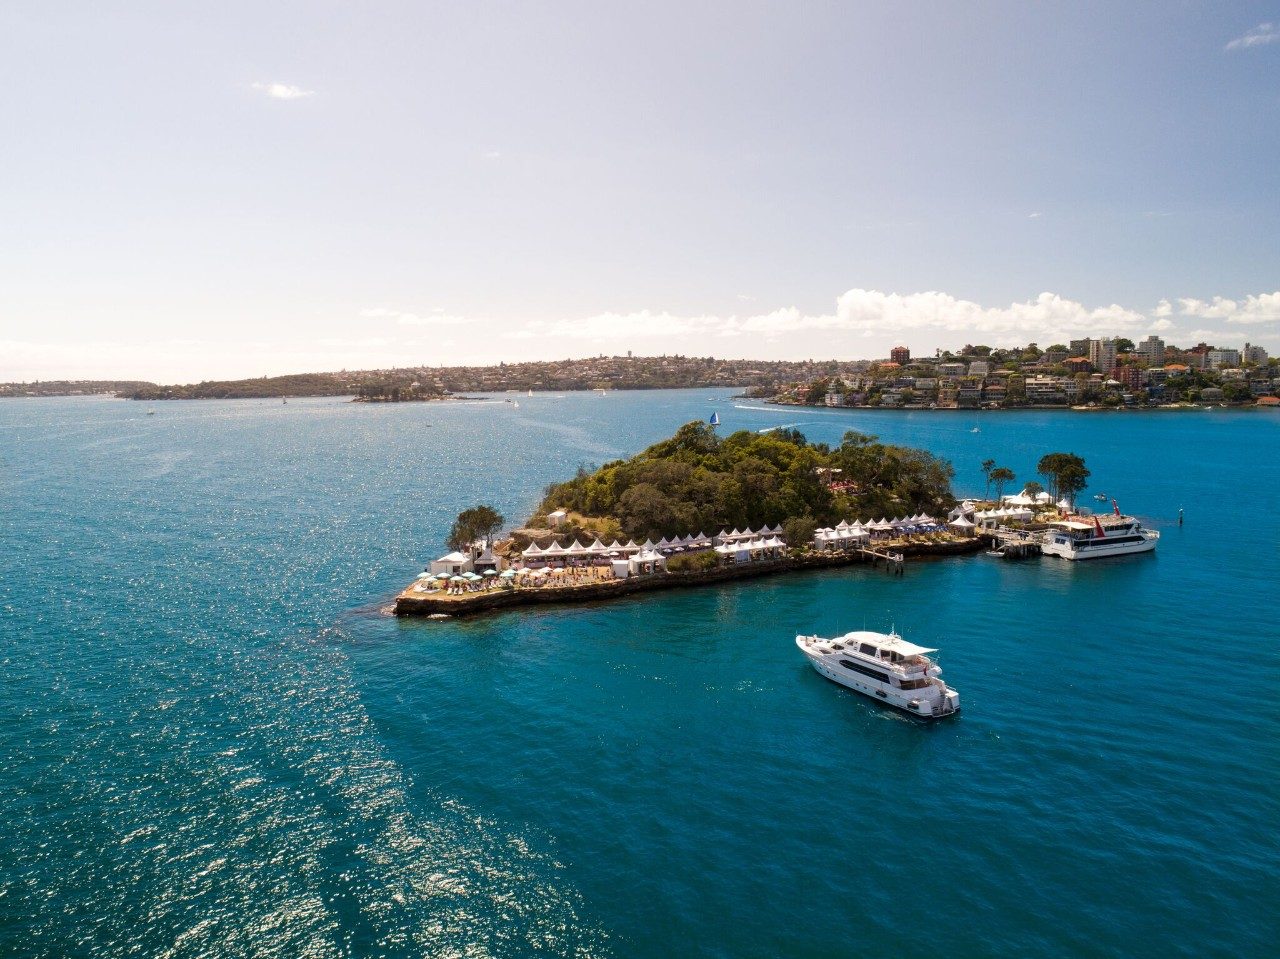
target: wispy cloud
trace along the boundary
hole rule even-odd
[[[1225,50],[1230,51],[1245,49],[1280,42],[1280,30],[1275,23],[1267,22],[1260,24],[1240,37],[1233,39],[1225,45]]]
[[[293,100],[313,96],[315,91],[303,89],[298,86],[276,82],[268,83],[259,82],[251,85],[253,89],[275,99],[286,100]]]
[[[495,160],[500,159],[503,155],[501,151],[496,149],[494,150],[486,150],[481,153],[481,158],[488,160]]]
[[[1043,216],[1042,212],[1036,211],[1038,212],[1033,212],[1028,215],[1028,219],[1035,219],[1040,218]]]
[[[459,315],[449,314],[438,308],[432,310],[428,315],[423,315],[380,307],[361,310],[360,316],[369,319],[382,319],[393,320],[401,326],[446,326],[464,323],[466,318]]]

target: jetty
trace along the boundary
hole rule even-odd
[[[522,606],[605,601],[645,592],[712,585],[781,574],[883,562],[892,575],[901,575],[907,557],[920,558],[966,555],[982,551],[983,541],[975,537],[963,537],[944,541],[904,543],[894,549],[799,552],[748,562],[727,564],[704,570],[660,571],[619,579],[588,575],[571,582],[529,586],[508,582],[472,591],[451,592],[443,590],[427,591],[418,583],[409,586],[395,598],[394,613],[398,616],[461,616]]]
[[[990,545],[990,552],[1006,559],[1019,559],[1041,555],[1041,533],[1037,530],[998,527],[989,531],[986,535]]]

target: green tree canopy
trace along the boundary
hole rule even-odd
[[[1075,495],[1087,487],[1087,482],[1090,472],[1085,466],[1084,459],[1072,453],[1052,453],[1042,456],[1037,465],[1037,472],[1046,478],[1049,484],[1049,488],[1055,500],[1065,497],[1073,503]]]
[[[798,519],[807,524],[832,525],[842,519],[946,511],[954,502],[950,489],[953,467],[923,451],[883,444],[875,437],[851,431],[835,449],[809,442],[794,429],[778,429],[763,434],[741,431],[722,438],[704,422],[682,425],[673,437],[656,444],[629,460],[612,462],[548,488],[541,510],[567,508],[592,517],[615,517],[627,535],[641,539],[767,525],[771,526]]]
[[[479,539],[488,539],[502,527],[505,518],[494,508],[487,505],[477,505],[461,512],[454,523],[447,540],[448,547],[452,550],[464,550]]]
[[[990,481],[995,487],[997,501],[1001,498],[1006,484],[1014,481],[1016,477],[1013,471],[1006,467],[997,467],[991,470],[990,477]]]

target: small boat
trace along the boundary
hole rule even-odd
[[[1103,502],[1107,501],[1108,497],[1106,493],[1099,493],[1095,494],[1093,498],[1097,501]]]
[[[909,643],[894,632],[884,634],[868,631],[854,631],[832,639],[800,635],[796,636],[796,644],[818,673],[839,684],[920,719],[933,720],[956,714],[960,709],[959,694],[940,679],[941,669],[926,655],[938,651]]]
[[[974,426],[969,432],[975,434],[980,433],[980,428],[976,426]]]
[[[148,410],[146,414],[148,416],[154,416],[156,412],[155,410]]]
[[[513,400],[512,403],[514,408],[519,408],[519,404],[518,401]]]

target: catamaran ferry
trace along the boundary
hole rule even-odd
[[[1053,523],[1042,539],[1041,548],[1043,554],[1057,556],[1070,560],[1082,560],[1154,551],[1160,536],[1159,531],[1144,529],[1139,521],[1132,517],[1120,515],[1117,508],[1115,517],[1109,517],[1105,526],[1097,516],[1086,518],[1072,518]]]
[[[833,681],[919,718],[930,720],[952,715],[959,710],[959,695],[939,678],[942,670],[926,655],[938,651],[909,643],[896,633],[884,634],[867,631],[854,631],[833,639],[798,635],[795,642],[817,672]]]

